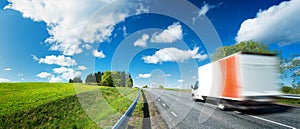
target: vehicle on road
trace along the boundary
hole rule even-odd
[[[198,68],[198,80],[194,86],[191,86],[192,90],[192,99],[206,101],[207,99],[214,100],[218,100],[217,104],[218,108],[223,110],[231,108],[248,109],[254,108],[260,105],[264,105],[272,102],[274,97],[281,95],[279,85],[277,80],[278,76],[278,72],[279,60],[275,54],[267,54],[244,52],[239,52],[224,58],[205,65]]]

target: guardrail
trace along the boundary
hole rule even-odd
[[[300,99],[300,95],[298,94],[285,94],[279,97],[284,98],[296,99]]]
[[[129,120],[129,118],[130,118],[132,114],[135,109],[137,103],[140,96],[140,89],[138,90],[138,94],[137,96],[131,105],[127,110],[118,121],[113,127],[113,129],[125,129]]]

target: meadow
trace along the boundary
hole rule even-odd
[[[118,116],[122,115],[130,105],[137,94],[137,89],[122,87],[115,88],[117,87],[93,86],[80,84],[58,83],[0,83],[0,128],[104,128],[111,127],[118,120]],[[142,110],[142,102],[141,100],[132,116],[137,121],[141,121],[137,118],[141,118]]]

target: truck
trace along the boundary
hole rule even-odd
[[[204,102],[209,99],[218,101],[216,104],[218,108],[222,110],[234,108],[243,109],[251,109],[256,106],[264,104],[272,103],[275,97],[282,95],[279,89],[278,76],[278,72],[279,60],[276,54],[269,54],[246,52],[239,52],[234,54],[202,66],[198,67],[198,80],[194,86],[191,86],[192,90],[192,101],[200,100]]]

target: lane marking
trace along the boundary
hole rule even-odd
[[[166,107],[166,104],[162,103],[162,105]]]
[[[172,111],[171,110],[171,114],[175,116],[176,117],[178,117],[177,114]]]
[[[248,115],[254,118],[258,119],[272,123],[286,127],[293,129],[297,129],[296,128],[291,126],[280,123],[266,119],[259,117],[251,115]]]

